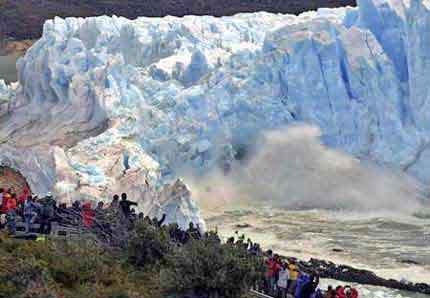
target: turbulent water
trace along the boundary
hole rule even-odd
[[[365,269],[369,269],[386,278],[405,279],[415,282],[430,282],[430,253],[428,246],[430,239],[430,219],[421,219],[411,216],[395,214],[364,214],[348,212],[315,210],[301,211],[294,211],[256,206],[252,208],[241,206],[233,206],[225,211],[209,211],[205,213],[209,227],[217,229],[223,237],[232,236],[236,230],[266,247],[285,255],[294,256],[306,259],[313,257],[324,259]],[[419,295],[369,287],[363,287],[362,294],[369,293],[362,297],[425,297]],[[250,224],[248,228],[237,228],[243,224]]]

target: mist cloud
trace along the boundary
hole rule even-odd
[[[316,208],[358,210],[368,211],[373,210],[410,211],[419,207],[420,196],[422,192],[420,184],[411,177],[391,169],[384,169],[368,163],[364,163],[357,159],[345,153],[325,147],[320,140],[320,130],[312,126],[302,125],[265,133],[258,140],[251,156],[244,162],[234,164],[228,175],[216,170],[202,177],[189,177],[185,180],[190,185],[195,197],[205,208],[220,207],[239,202],[245,202],[249,204],[260,203],[289,208]]]

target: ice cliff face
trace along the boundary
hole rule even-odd
[[[323,133],[322,141],[327,145],[344,150],[357,156],[404,169],[427,183],[430,179],[430,133],[430,12],[427,1],[377,0],[361,0],[358,8],[325,9],[296,16],[261,13],[239,15],[232,17],[139,18],[133,21],[116,17],[79,18],[58,19],[46,22],[43,36],[19,62],[19,86],[6,87],[0,83],[0,159],[28,173],[30,184],[41,192],[51,189],[70,197],[80,194],[105,197],[114,191],[127,190],[136,198],[143,198],[145,209],[155,213],[167,210],[176,218],[198,218],[198,212],[188,193],[181,190],[182,196],[171,195],[171,200],[166,199],[166,193],[177,193],[168,187],[184,188],[180,183],[174,184],[180,168],[185,165],[201,172],[232,160],[239,145],[245,144],[263,130],[303,122],[319,126]]]

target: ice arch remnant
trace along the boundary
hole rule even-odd
[[[0,187],[3,188],[10,189],[8,188],[13,188],[18,195],[21,194],[26,188],[31,194],[31,189],[24,176],[19,172],[9,167],[0,165]]]
[[[430,182],[430,96],[429,53],[430,11],[425,0],[360,0],[358,8],[322,9],[297,16],[263,13],[245,14],[229,17],[139,18],[135,20],[113,17],[55,19],[45,23],[43,36],[18,63],[19,85],[9,86],[0,83],[0,151],[21,162],[16,163],[38,174],[28,181],[42,181],[44,189],[52,189],[70,198],[87,195],[108,198],[112,191],[131,191],[132,197],[141,199],[145,210],[182,210],[183,214],[198,213],[187,192],[173,206],[160,197],[164,190],[175,184],[180,169],[186,167],[205,172],[223,161],[224,166],[236,156],[235,148],[251,140],[264,129],[274,129],[298,123],[307,123],[321,128],[321,140],[326,145],[381,164],[400,168],[426,182]],[[43,160],[36,159],[26,152],[45,153]]]

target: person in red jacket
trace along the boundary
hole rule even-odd
[[[18,201],[17,204],[19,205],[24,204],[28,197],[29,197],[30,193],[29,189],[26,187],[24,187],[22,194],[18,197]]]
[[[359,297],[359,293],[358,292],[355,288],[351,288],[351,298],[357,298]]]
[[[85,202],[82,207],[82,213],[83,223],[85,227],[90,228],[91,228],[94,222],[95,213],[93,209],[92,211],[91,204],[91,202]]]
[[[345,286],[345,288],[346,298],[358,298],[358,291],[356,289],[349,286]]]
[[[340,286],[339,285],[336,289],[336,298],[346,298],[345,290],[344,287]]]
[[[268,281],[269,290],[269,294],[273,294],[274,290],[275,292],[275,287],[277,283],[277,280],[279,272],[282,268],[279,256],[275,254],[273,257],[269,257],[266,262],[267,269],[266,273],[266,277]]]

